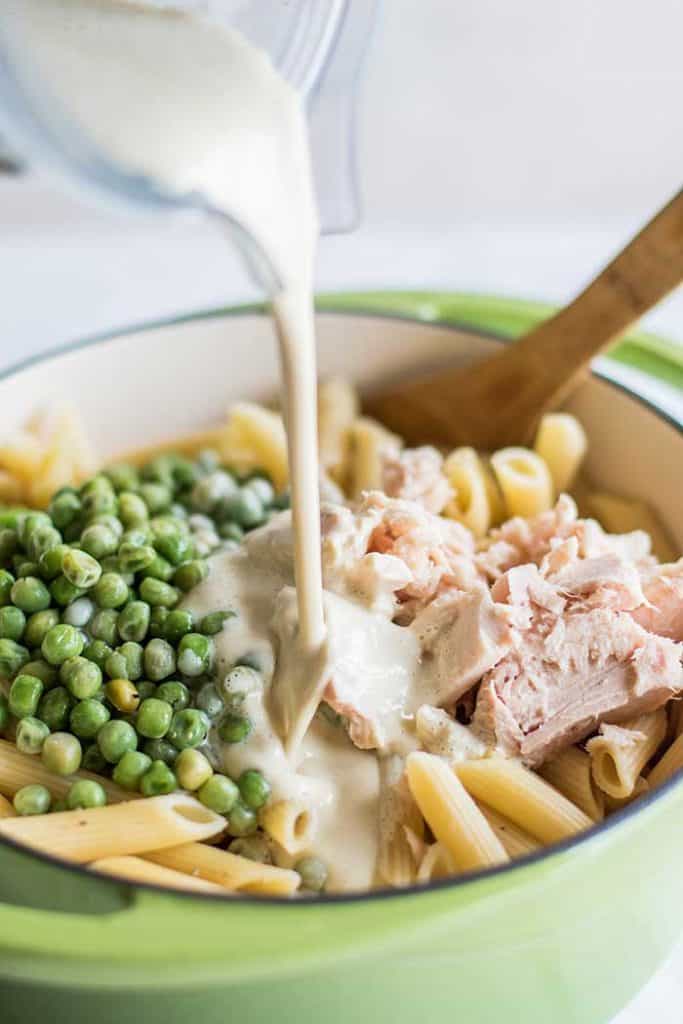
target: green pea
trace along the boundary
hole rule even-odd
[[[155,537],[154,545],[158,553],[174,566],[178,566],[192,557],[194,548],[191,537],[181,529],[175,532],[167,531]]]
[[[220,723],[218,729],[219,736],[224,742],[235,744],[245,741],[251,733],[252,729],[252,724],[250,719],[246,716],[230,712],[223,719]]]
[[[224,498],[221,502],[221,513],[225,518],[236,522],[245,529],[251,529],[263,523],[266,517],[265,516],[263,504],[256,492],[247,486],[242,488],[232,497]]]
[[[24,635],[24,642],[31,648],[36,648],[40,647],[48,631],[53,627],[59,623],[59,612],[55,609],[51,608],[42,611],[36,612],[31,615],[26,623]]]
[[[62,617],[62,621],[78,628],[84,628],[87,626],[95,612],[95,606],[89,597],[80,597],[65,608]]]
[[[168,582],[172,579],[175,569],[173,565],[157,553],[154,558],[140,573],[141,578],[146,578],[150,577],[164,582]]]
[[[118,653],[124,656],[127,671],[126,678],[134,681],[140,679],[143,673],[143,669],[144,649],[141,644],[131,641],[127,641],[118,647]]]
[[[195,701],[198,708],[205,712],[210,719],[214,719],[223,712],[224,708],[223,701],[217,689],[213,683],[209,682],[201,687],[197,693]]]
[[[29,543],[32,535],[36,531],[48,527],[52,527],[52,521],[47,513],[32,511],[24,515],[18,525],[18,532],[22,543],[25,546]]]
[[[41,755],[43,763],[48,770],[60,775],[68,775],[76,773],[80,767],[82,756],[82,749],[79,741],[74,735],[64,732],[54,732],[44,740]]]
[[[59,624],[52,627],[44,637],[41,647],[42,655],[51,665],[60,665],[68,659],[80,655],[85,645],[84,637],[79,630],[72,626],[65,624]]]
[[[228,832],[233,836],[238,837],[249,836],[256,832],[258,827],[258,819],[255,811],[247,807],[239,800],[233,807],[229,813],[228,818]]]
[[[153,562],[156,556],[154,548],[150,545],[145,544],[139,545],[126,541],[119,547],[118,556],[119,565],[122,572],[131,573],[136,573],[143,570]]]
[[[67,580],[80,589],[86,590],[94,586],[103,574],[99,562],[84,550],[70,548],[63,557],[62,566],[62,571]]]
[[[128,791],[138,791],[142,777],[152,766],[152,760],[147,754],[137,751],[127,751],[115,766],[112,775],[113,781]]]
[[[128,528],[135,527],[146,523],[149,517],[149,511],[145,502],[140,495],[126,491],[119,494],[119,516],[123,524]]]
[[[23,611],[12,605],[0,607],[0,638],[2,638],[18,641],[22,638],[26,624],[26,617]],[[37,646],[31,640],[26,641],[32,646]]]
[[[288,490],[277,494],[271,505],[272,509],[277,510],[286,510],[290,508],[291,504],[291,496]]]
[[[96,523],[87,527],[82,534],[80,540],[83,551],[94,558],[100,560],[105,557],[115,554],[118,548],[119,540],[118,535],[109,527],[101,523]]]
[[[18,816],[25,816],[40,815],[45,814],[49,811],[51,802],[51,797],[50,793],[46,787],[38,784],[30,784],[19,789],[16,793],[13,800],[13,806]]]
[[[78,702],[71,711],[69,721],[71,731],[81,739],[94,739],[102,727],[110,718],[109,709],[101,702],[91,697]]]
[[[170,489],[174,488],[175,484],[172,465],[172,456],[168,454],[164,454],[153,459],[142,468],[141,474],[144,480],[163,484]]]
[[[176,777],[173,772],[163,760],[154,760],[149,770],[141,777],[139,789],[141,793],[147,797],[168,794],[176,791],[178,787]]]
[[[95,697],[102,684],[102,672],[96,663],[82,656],[76,656],[68,658],[60,667],[60,680],[77,700],[83,700]]]
[[[198,631],[208,636],[216,635],[221,632],[226,621],[237,616],[233,610],[226,610],[224,611],[218,611],[208,614],[202,618]]]
[[[170,608],[177,604],[180,596],[178,589],[165,582],[151,577],[147,577],[141,581],[139,588],[140,598],[153,607],[159,605]]]
[[[206,721],[201,712],[196,709],[187,708],[174,713],[167,735],[169,741],[179,750],[189,747],[198,747],[206,738],[208,730]]]
[[[222,539],[232,541],[239,544],[243,539],[245,530],[236,523],[228,520],[218,524],[218,534]]]
[[[149,641],[144,650],[144,667],[145,675],[151,680],[157,682],[164,679],[173,674],[176,668],[176,660],[175,651],[168,642],[160,638],[156,638]]]
[[[72,784],[67,792],[66,801],[67,808],[70,810],[96,808],[105,806],[107,802],[106,792],[100,783],[87,779],[79,779]]]
[[[0,569],[0,606],[7,605],[11,599],[11,591],[16,579],[11,573],[4,569]]]
[[[82,769],[100,775],[106,773],[109,767],[96,742],[91,742],[84,750],[82,758]]]
[[[33,716],[28,716],[20,720],[16,729],[16,736],[15,740],[17,748],[23,753],[34,755],[39,754],[45,740],[50,733],[48,726],[39,719]]]
[[[193,614],[188,610],[180,609],[176,609],[169,612],[164,625],[164,638],[172,644],[177,644],[185,634],[192,632],[194,625],[194,619]]]
[[[105,664],[105,673],[112,679],[128,679],[128,670],[125,657],[117,651],[113,651],[108,657]]]
[[[50,593],[55,602],[62,607],[66,607],[84,595],[85,591],[72,583],[62,574],[56,577],[50,585]]]
[[[137,750],[137,733],[130,723],[120,720],[111,720],[103,725],[97,736],[97,741],[101,751],[106,760],[112,764],[118,763],[127,751]]]
[[[151,681],[142,679],[136,682],[135,686],[139,697],[140,701],[146,700],[150,697],[156,696],[157,688],[156,684]]]
[[[107,608],[98,610],[93,616],[89,624],[89,631],[93,638],[99,640],[103,641],[111,647],[116,643],[118,636],[118,617],[119,613],[114,609]]]
[[[44,582],[35,576],[29,576],[17,580],[12,587],[11,596],[13,604],[24,612],[29,614],[47,609],[50,604],[50,593]]]
[[[319,892],[323,891],[326,885],[328,877],[328,871],[326,865],[319,858],[311,856],[307,856],[296,862],[294,870],[298,872],[301,877],[301,888],[314,892]]]
[[[95,602],[100,609],[115,609],[125,604],[129,594],[128,586],[123,578],[119,573],[111,572],[104,572],[92,591]]]
[[[16,560],[15,564],[17,580],[37,577],[39,573],[39,567],[37,563],[32,561],[26,561]]]
[[[7,727],[10,715],[7,698],[0,691],[0,734],[2,734]]]
[[[45,689],[52,687],[57,681],[57,669],[46,662],[42,659],[34,659],[22,667],[25,674],[35,676],[43,682]]]
[[[139,488],[139,493],[152,515],[165,511],[170,505],[172,501],[172,494],[170,489],[166,485],[159,483],[149,482],[142,484]]]
[[[61,545],[62,541],[62,535],[51,524],[39,527],[32,532],[26,544],[26,551],[32,561],[37,563],[42,556],[49,551]]]
[[[161,605],[153,608],[150,615],[149,634],[151,638],[163,638],[166,620],[169,614],[169,610]]]
[[[208,474],[196,483],[191,493],[190,499],[192,507],[202,513],[212,514],[224,501],[229,500],[239,493],[239,488],[233,476],[224,470],[218,469]]]
[[[19,546],[19,539],[16,530],[9,528],[2,528],[0,531],[0,561],[5,562],[9,561],[17,551]]]
[[[120,637],[125,641],[140,642],[145,639],[149,628],[150,616],[150,606],[143,601],[135,600],[125,606],[118,615],[117,626]]]
[[[199,800],[205,806],[219,814],[228,814],[235,806],[239,798],[239,790],[233,781],[226,776],[218,773],[208,778],[200,787],[197,794]]]
[[[113,706],[126,715],[132,715],[137,709],[140,703],[140,698],[137,689],[133,683],[124,678],[118,678],[109,681],[105,687],[105,693],[107,698]]]
[[[80,496],[85,514],[89,517],[105,514],[115,514],[118,506],[115,492],[110,481],[103,474],[93,478],[81,487]]]
[[[144,752],[153,760],[162,760],[171,767],[175,764],[178,755],[178,751],[167,739],[149,739],[144,744]]]
[[[45,693],[38,706],[37,717],[47,725],[51,732],[58,732],[65,729],[69,720],[69,714],[71,706],[71,698],[65,687],[57,686]]]
[[[76,491],[70,488],[65,488],[55,494],[50,503],[49,508],[49,513],[52,520],[58,529],[62,530],[77,520],[82,511],[82,503]]]
[[[213,663],[214,653],[214,644],[211,638],[198,633],[192,633],[184,635],[180,642],[178,650],[178,669],[184,675],[192,678],[197,677],[209,671]]]
[[[136,467],[132,465],[124,463],[119,463],[107,467],[104,472],[116,492],[126,492],[133,490],[139,485],[140,480],[140,476]],[[119,502],[121,496],[119,493]]]
[[[185,748],[179,752],[175,763],[174,770],[181,788],[193,792],[201,788],[213,774],[213,769],[205,755],[193,748]]]
[[[220,466],[221,460],[220,454],[214,449],[206,448],[200,451],[197,456],[197,464],[201,472],[208,474],[213,472]]]
[[[174,711],[182,710],[189,705],[191,698],[190,692],[187,686],[180,682],[175,680],[169,680],[162,683],[157,687],[155,696],[164,701],[170,704]]]
[[[146,738],[155,739],[160,739],[164,737],[169,729],[173,715],[173,708],[166,701],[153,697],[141,702],[137,715],[136,724],[138,733]]]
[[[15,676],[19,671],[30,659],[30,655],[27,648],[10,639],[4,638],[0,640],[0,678],[9,679]]]
[[[13,681],[10,688],[8,698],[10,711],[15,717],[20,719],[31,716],[35,716],[44,687],[42,682],[39,678],[20,673]]]
[[[229,852],[256,862],[264,864],[272,864],[272,854],[269,846],[265,838],[259,835],[252,835],[241,838],[238,838],[231,841],[228,847]]]
[[[238,781],[238,785],[241,798],[245,805],[254,810],[259,810],[266,804],[271,794],[271,789],[270,785],[263,775],[258,770],[250,769],[243,772],[240,776]]]
[[[89,518],[88,526],[104,526],[114,534],[120,542],[124,532],[124,526],[117,514],[100,514]]]
[[[183,591],[188,592],[199,584],[208,576],[209,570],[208,563],[202,559],[194,559],[181,564],[176,570],[173,577],[173,583]]]
[[[93,662],[103,671],[105,667],[107,658],[112,652],[111,647],[104,641],[100,639],[94,639],[87,644],[82,653],[85,658]]]

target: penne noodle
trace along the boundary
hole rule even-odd
[[[227,422],[222,431],[218,447],[224,461],[242,471],[261,468],[267,472],[277,490],[284,489],[288,479],[287,440],[282,415],[251,402],[239,402],[230,409]]]
[[[573,745],[541,765],[538,770],[538,774],[583,811],[594,821],[601,821],[604,816],[604,793],[597,787],[591,771],[591,755]]]
[[[390,755],[380,760],[379,848],[377,860],[377,873],[383,883],[397,887],[408,885],[415,881],[417,866],[414,850],[414,836],[417,840],[424,834],[423,819],[407,784],[403,757]]]
[[[442,709],[423,704],[416,713],[416,733],[422,747],[428,752],[445,758],[450,762],[487,756],[488,748],[468,727],[458,722]]]
[[[14,744],[5,740],[0,740],[0,793],[11,798],[23,786],[36,783],[45,786],[56,799],[64,798],[73,782],[79,779],[87,779],[98,782],[104,789],[109,804],[140,799],[140,794],[126,790],[105,777],[84,771],[68,776],[59,776],[48,771],[38,757],[21,753]]]
[[[358,417],[350,427],[348,433],[349,442],[348,467],[345,476],[345,484],[348,496],[354,500],[359,500],[364,492],[380,488],[382,483],[382,463],[384,454],[397,454],[401,447],[401,440],[376,421],[367,417]]]
[[[593,823],[587,815],[541,778],[516,760],[494,756],[485,759],[468,761],[455,765],[453,769],[469,793],[508,818],[515,824],[543,843],[552,843],[576,834],[590,827]]]
[[[458,869],[464,871],[506,862],[509,858],[504,848],[473,800],[448,765],[440,757],[422,752],[409,754],[406,762],[408,779],[412,794],[435,837],[451,855]]]
[[[669,747],[655,766],[647,775],[647,782],[649,787],[652,788],[659,786],[683,767],[683,733],[678,735],[674,741]]]
[[[511,859],[522,857],[541,848],[541,843],[528,833],[521,829],[511,821],[482,802],[477,801],[477,805],[508,854]]]
[[[0,821],[0,834],[30,846],[82,864],[114,856],[137,854],[212,837],[225,829],[226,823],[223,817],[211,811],[190,795],[179,792],[172,794],[95,808],[24,817],[7,818]]]
[[[494,453],[491,457],[491,464],[502,493],[508,516],[531,517],[549,510],[553,501],[553,485],[550,472],[543,459],[533,451],[522,447],[508,447]]]
[[[12,803],[0,794],[0,819],[14,817],[16,814]]]
[[[456,874],[457,870],[451,855],[441,842],[436,842],[427,847],[419,865],[416,878],[417,882],[424,884]]]
[[[317,823],[314,809],[306,804],[300,803],[293,800],[281,800],[265,807],[260,816],[260,822],[265,831],[291,856],[305,851],[310,847],[316,833]]]
[[[633,793],[637,779],[664,740],[667,729],[667,718],[665,708],[636,717],[618,726],[605,723],[601,724],[599,735],[588,741],[586,748],[591,758],[591,768],[594,780],[602,791],[617,799],[627,798]]]
[[[241,891],[273,895],[292,895],[300,886],[300,877],[296,871],[260,863],[202,843],[188,843],[173,848],[146,853],[144,859],[179,872],[212,882],[231,892]]]
[[[637,779],[633,792],[628,797],[622,798],[614,798],[605,793],[605,809],[608,814],[618,810],[630,804],[649,791],[651,787],[648,780],[642,776]]]
[[[195,892],[206,892],[224,895],[225,889],[217,884],[189,874],[182,873],[141,858],[133,856],[114,856],[95,861],[88,866],[90,870],[130,881]]]
[[[320,460],[323,468],[342,489],[346,486],[345,476],[348,465],[350,442],[349,430],[359,414],[360,404],[356,390],[347,379],[334,377],[321,381],[318,388],[318,427]]]
[[[487,478],[488,474],[482,459],[473,448],[463,447],[454,450],[443,462],[443,472],[454,491],[454,496],[445,509],[445,515],[461,522],[471,530],[477,538],[482,538],[490,529],[493,519],[493,511],[490,500],[491,483]]]
[[[574,482],[586,453],[588,445],[586,434],[578,420],[569,413],[548,413],[541,418],[534,444],[534,449],[547,465],[553,482],[555,495],[568,490]]]

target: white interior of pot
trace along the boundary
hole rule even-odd
[[[220,421],[234,398],[270,399],[278,388],[277,353],[270,319],[257,315],[232,315],[198,319],[169,326],[152,328],[71,350],[25,368],[0,380],[0,435],[5,436],[24,422],[30,413],[48,401],[72,400],[80,409],[97,450],[105,457]],[[637,399],[592,376],[576,392],[566,407],[581,419],[591,440],[586,470],[593,484],[606,490],[647,500],[658,512],[678,547],[683,551],[683,519],[680,515],[683,487],[680,470],[683,460],[683,433]],[[496,343],[440,326],[367,316],[324,314],[318,318],[319,367],[321,375],[346,374],[362,386],[443,363],[476,358],[495,348]]]

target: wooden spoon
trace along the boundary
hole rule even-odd
[[[682,190],[568,306],[495,355],[465,368],[446,368],[391,385],[366,400],[365,409],[412,444],[429,441],[451,447],[466,444],[482,450],[492,450],[503,445],[529,443],[541,414],[562,402],[584,375],[592,359],[683,281],[683,194]]]

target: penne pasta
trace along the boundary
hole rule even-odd
[[[416,877],[417,882],[424,884],[451,876],[457,873],[455,864],[451,855],[442,843],[436,842],[427,847],[419,865]]]
[[[491,484],[487,478],[488,474],[482,459],[473,448],[461,447],[453,451],[443,462],[443,472],[454,491],[454,496],[445,509],[445,515],[461,522],[471,530],[477,538],[483,538],[490,528],[494,517],[490,499]]]
[[[600,821],[604,816],[604,793],[597,787],[591,771],[591,755],[573,745],[539,766],[538,773],[556,789],[582,810],[594,821]]]
[[[223,817],[211,811],[188,794],[177,793],[101,807],[25,817],[6,818],[0,821],[0,834],[29,846],[81,863],[85,863],[115,856],[136,854],[212,837],[224,830],[227,825]]]
[[[637,779],[663,741],[667,730],[667,718],[665,708],[640,716],[618,726],[604,723],[600,726],[599,735],[588,741],[586,749],[591,758],[591,769],[594,780],[602,791],[617,799],[628,798],[633,792]]]
[[[261,813],[260,822],[265,831],[291,856],[305,851],[310,847],[316,833],[317,823],[314,809],[306,804],[300,803],[294,800],[282,800],[266,806]]]
[[[437,840],[451,855],[458,869],[464,871],[506,862],[509,858],[504,848],[475,803],[448,765],[440,757],[422,752],[409,754],[406,762],[408,780],[412,794],[422,814]]]
[[[300,876],[295,871],[260,863],[202,843],[187,843],[173,848],[145,853],[144,859],[179,872],[212,882],[231,892],[241,891],[273,895],[292,895],[300,886]]]
[[[397,453],[401,447],[400,439],[374,420],[367,417],[358,417],[348,430],[349,448],[347,470],[345,474],[345,484],[348,496],[354,500],[359,500],[363,493],[381,487],[382,479],[382,462],[384,454]]]
[[[115,803],[139,799],[139,794],[124,789],[105,777],[84,771],[68,776],[61,776],[53,774],[44,766],[39,758],[21,753],[14,744],[5,740],[0,740],[0,793],[11,798],[23,786],[36,783],[45,786],[56,799],[64,798],[73,783],[79,779],[88,779],[98,782],[106,791],[108,803]]]
[[[683,734],[681,732],[669,747],[655,766],[647,775],[647,782],[649,787],[652,788],[659,786],[683,767]]]
[[[205,892],[220,894],[225,892],[224,888],[217,884],[195,876],[177,871],[135,856],[120,856],[100,859],[88,865],[90,870],[130,881],[195,892]]]
[[[548,467],[556,494],[567,491],[575,480],[587,450],[588,442],[584,429],[575,417],[567,413],[548,413],[541,418],[534,444],[534,450],[543,460]]]
[[[318,428],[320,460],[323,468],[335,482],[344,489],[346,482],[345,476],[348,468],[349,452],[351,440],[349,430],[359,414],[360,404],[356,390],[347,379],[335,377],[320,381],[318,389]]]
[[[14,817],[16,812],[15,811],[12,803],[0,794],[0,819]]]
[[[454,770],[469,793],[508,818],[518,826],[543,843],[552,843],[576,834],[590,827],[593,822],[586,814],[540,777],[517,761],[496,756],[477,760],[465,761],[454,766]]]
[[[532,517],[550,509],[553,499],[553,485],[550,472],[543,459],[533,451],[522,447],[509,447],[496,452],[491,457],[491,464],[502,493],[508,516]]]
[[[430,753],[443,757],[450,762],[454,762],[472,758],[485,757],[489,748],[467,727],[458,722],[442,709],[423,704],[417,711],[415,720],[417,736],[423,749]]]
[[[421,838],[424,831],[422,817],[405,779],[404,759],[396,755],[390,755],[380,761],[379,849],[377,860],[377,872],[380,880],[385,884],[397,887],[408,885],[415,881],[417,866],[414,850],[414,838]]]
[[[224,461],[241,471],[262,468],[269,474],[277,490],[284,489],[288,478],[287,440],[282,416],[255,403],[241,402],[231,408],[226,425],[221,432],[218,447]]]
[[[482,802],[477,801],[477,805],[512,860],[524,856],[541,848],[541,843],[528,833],[521,829],[511,821]]]
[[[640,775],[632,792],[628,797],[622,798],[616,798],[612,797],[607,794],[604,795],[606,813],[610,813],[619,810],[633,802],[643,795],[647,793],[651,788],[647,779]]]

